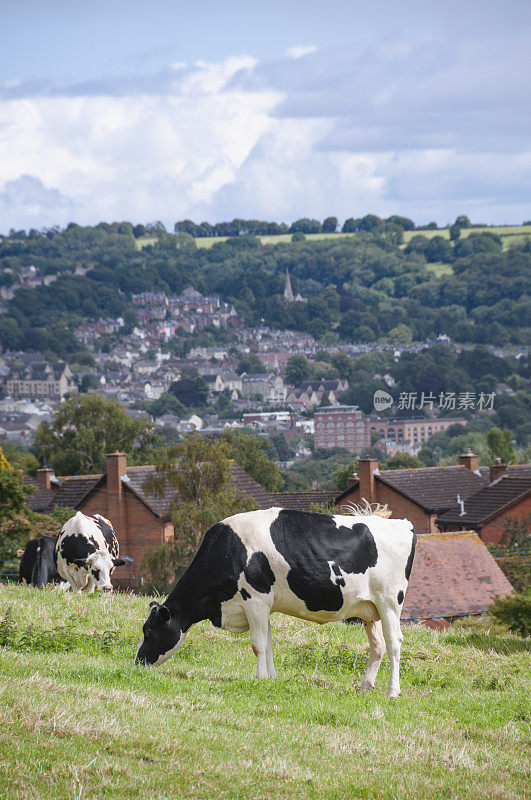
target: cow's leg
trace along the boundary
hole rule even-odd
[[[362,691],[367,691],[374,688],[376,678],[386,647],[382,629],[382,625],[380,620],[368,621],[364,623],[369,642],[370,651],[369,656],[369,663],[360,687]]]
[[[252,601],[247,601],[245,612],[249,623],[251,644],[254,653],[257,659],[257,678],[265,678],[269,677],[268,662],[268,639],[269,617],[269,609],[255,604],[251,607],[250,602]]]
[[[270,619],[268,619],[268,627],[267,646],[266,657],[267,665],[268,677],[272,678],[276,678],[276,672],[273,660],[272,643],[272,635],[271,630]]]
[[[388,609],[385,611],[380,611],[383,633],[387,651],[390,661],[390,680],[387,693],[388,697],[398,697],[401,693],[399,676],[400,656],[401,644],[403,637],[400,625],[400,620],[398,612],[393,609]]]

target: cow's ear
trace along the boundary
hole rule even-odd
[[[115,567],[124,565],[126,562],[121,558],[114,558],[112,561]]]
[[[74,559],[73,563],[77,566],[80,567],[87,567],[87,560],[85,559]]]
[[[149,609],[152,609],[156,607],[159,607],[159,604],[155,601],[151,601],[149,605]]]
[[[158,611],[158,615],[161,621],[161,622],[166,623],[170,621],[171,615],[170,611],[167,606],[163,605],[160,605]]]

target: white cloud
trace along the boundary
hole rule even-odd
[[[302,45],[296,45],[290,47],[286,49],[285,53],[286,57],[293,59],[297,59],[315,52],[319,49],[315,46],[311,45],[306,46]]]
[[[55,86],[48,82],[14,82],[0,89],[0,189],[3,228],[121,219],[137,222],[161,219],[168,224],[185,217],[213,222],[238,216],[290,221],[301,216],[356,216],[366,213],[404,213],[420,222],[451,219],[456,213],[478,214],[483,221],[518,221],[530,215],[525,209],[527,187],[531,180],[531,159],[528,132],[531,115],[524,64],[528,56],[523,39],[513,41],[510,53],[472,43],[467,48],[438,41],[389,41],[372,48],[352,47],[323,51],[303,46],[290,47],[284,58],[268,64],[246,54],[214,62],[175,63],[152,74],[95,80],[76,85]]]

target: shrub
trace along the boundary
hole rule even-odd
[[[520,635],[525,638],[531,636],[531,589],[529,586],[524,592],[508,597],[502,599],[498,598],[494,603],[489,610],[491,615],[498,620],[507,624],[510,630]]]

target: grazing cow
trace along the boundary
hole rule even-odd
[[[24,551],[22,552],[19,570],[19,577],[20,581],[37,588],[41,589],[48,583],[57,583],[61,582],[61,578],[57,572],[54,560],[54,548],[56,540],[54,536],[43,535],[35,539],[28,541]]]
[[[60,576],[69,583],[72,589],[93,593],[95,589],[113,591],[110,577],[115,567],[132,560],[127,557],[119,558],[119,545],[118,540],[110,522],[100,515],[88,516],[78,511],[75,516],[68,520],[63,526],[55,544],[54,559],[57,570]]]
[[[343,516],[271,508],[238,514],[223,520],[208,530],[193,561],[163,604],[152,603],[135,659],[136,663],[160,665],[182,645],[186,632],[195,623],[208,618],[216,626],[239,634],[250,629],[251,646],[257,658],[257,678],[275,677],[269,614],[276,611],[320,623],[357,617],[364,621],[370,645],[369,664],[361,685],[362,690],[372,689],[386,648],[392,665],[388,696],[400,695],[399,666],[401,640],[400,615],[413,561],[416,539],[409,520],[393,520],[371,515]]]

